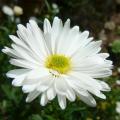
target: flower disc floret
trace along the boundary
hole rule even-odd
[[[69,72],[71,68],[71,62],[70,58],[63,55],[59,55],[55,54],[56,55],[52,55],[48,56],[45,62],[45,66],[50,69],[52,69],[56,71],[61,74],[65,74]]]

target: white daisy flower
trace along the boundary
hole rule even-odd
[[[5,6],[2,7],[2,9],[3,13],[9,16],[14,16],[14,12],[13,11],[11,7],[10,9],[10,7],[5,5]]]
[[[2,12],[9,17],[11,21],[14,21],[14,12],[12,8],[6,5],[5,4],[2,8]]]
[[[12,48],[5,47],[2,51],[12,57],[10,61],[11,64],[22,68],[18,69],[12,70],[7,73],[7,76],[15,79],[11,82],[15,86],[22,86],[23,93],[29,93],[26,99],[26,102],[30,102],[36,98],[36,97],[41,96],[40,103],[43,107],[50,101],[57,97],[59,104],[62,109],[66,109],[66,98],[70,101],[75,101],[76,97],[79,97],[82,101],[91,106],[96,106],[96,102],[94,98],[90,95],[92,94],[103,99],[107,98],[101,91],[110,91],[110,87],[104,82],[97,79],[107,77],[112,74],[111,70],[112,66],[112,62],[106,59],[109,55],[106,53],[99,53],[101,49],[101,41],[92,41],[93,39],[91,36],[89,39],[89,31],[80,32],[78,26],[74,26],[73,28],[70,28],[70,20],[68,19],[63,26],[61,19],[55,17],[51,26],[50,22],[46,18],[44,21],[44,25],[43,29],[44,31],[42,32],[34,20],[30,20],[26,27],[20,24],[19,23],[17,33],[18,37],[10,35],[10,37],[14,43],[12,44]]]
[[[116,111],[119,115],[120,113],[120,102],[116,102]]]

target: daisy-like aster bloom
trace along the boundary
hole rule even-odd
[[[50,101],[57,97],[59,104],[62,109],[65,109],[66,105],[66,98],[70,101],[75,101],[76,97],[79,97],[82,101],[91,106],[96,106],[96,102],[94,98],[90,95],[92,94],[103,99],[107,98],[101,91],[110,91],[110,87],[104,82],[97,79],[99,78],[103,78],[111,75],[113,73],[111,72],[112,62],[106,59],[109,55],[106,53],[99,53],[101,49],[101,41],[91,41],[94,39],[90,36],[88,39],[89,33],[88,31],[80,32],[78,26],[73,26],[75,27],[70,28],[70,21],[68,18],[64,25],[59,17],[55,17],[51,26],[50,22],[46,19],[44,20],[43,33],[34,20],[30,20],[26,27],[20,24],[19,23],[17,33],[18,37],[11,35],[10,36],[13,42],[12,48],[5,47],[2,51],[12,57],[10,61],[11,64],[22,68],[18,69],[12,70],[7,73],[7,77],[14,78],[12,84],[15,86],[22,86],[23,93],[28,93],[26,100],[26,102],[30,102],[36,98],[37,96],[41,96],[40,103],[43,107]]]

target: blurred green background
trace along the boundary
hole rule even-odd
[[[14,68],[14,66],[10,65],[8,61],[9,61],[9,57],[1,52],[0,53],[0,120],[120,120],[120,113],[115,109],[117,108],[116,103],[120,101],[120,81],[118,81],[120,78],[120,0],[0,0],[0,50],[2,50],[3,46],[10,46],[11,42],[8,36],[10,34],[16,34],[16,25],[20,23],[25,24],[29,19],[33,19],[37,21],[40,27],[42,27],[43,21],[46,16],[51,22],[55,16],[59,16],[64,22],[67,18],[71,18],[71,26],[76,25],[80,25],[81,31],[85,30],[89,30],[92,36],[94,36],[96,40],[101,39],[103,40],[103,47],[102,51],[109,52],[110,56],[109,58],[113,61],[114,66],[113,70],[113,74],[111,77],[103,79],[112,87],[112,91],[108,93],[104,93],[107,95],[107,100],[103,100],[96,98],[98,104],[96,108],[92,108],[88,106],[79,100],[72,103],[68,101],[67,109],[61,110],[58,104],[56,99],[50,103],[49,103],[44,107],[39,106],[39,98],[30,103],[25,103],[25,99],[26,95],[22,93],[21,88],[16,88],[11,85],[12,80],[6,77],[5,73],[10,70]],[[7,6],[7,11],[6,9]]]

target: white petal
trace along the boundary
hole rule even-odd
[[[68,99],[69,100],[73,102],[73,100],[74,102],[76,98],[75,93],[76,92],[72,91],[74,90],[69,88],[67,91],[66,96]]]
[[[88,91],[87,93],[86,86],[84,84],[77,81],[75,80],[77,79],[72,79],[74,80],[67,78],[69,79],[66,79],[71,88],[75,91],[84,96],[88,96]]]
[[[53,100],[55,98],[56,94],[56,93],[53,87],[55,86],[53,86],[47,90],[47,96],[48,100]]]
[[[106,99],[106,97],[101,91],[97,90],[96,91],[92,89],[90,89],[89,92],[90,92],[98,97],[102,99]]]
[[[22,67],[28,69],[33,69],[38,68],[38,65],[30,62],[26,60],[18,59],[11,59],[9,62],[13,65],[20,67]]]
[[[87,31],[85,31],[81,33],[79,31],[79,27],[76,26],[72,28],[75,28],[73,32],[69,34],[71,35],[70,36],[68,40],[70,41],[71,39],[71,45],[69,49],[68,47],[67,54],[71,56],[72,55],[77,51],[82,48],[90,42],[93,38],[88,38],[89,32]]]
[[[96,106],[96,102],[94,98],[89,94],[88,93],[88,97],[82,95],[78,93],[77,95],[79,96],[82,101],[92,107],[95,107]]]
[[[86,68],[87,71],[89,68],[91,69],[95,67],[102,67],[100,66],[105,67],[102,65],[105,65],[105,63],[104,59],[98,56],[99,55],[95,55],[93,56],[87,57],[83,59],[79,59],[74,61],[74,63],[73,67],[76,69],[77,67],[77,70],[82,70],[83,72]],[[73,58],[73,60],[74,60],[74,59]]]
[[[97,71],[95,70],[99,71],[97,70],[109,68],[111,69],[113,66],[112,67],[112,62],[108,60],[106,60],[103,58],[98,54],[95,55],[91,56],[89,56],[84,58],[80,58],[76,60],[73,58],[72,57],[73,65],[73,69],[75,70],[84,71],[82,72],[87,71],[92,72],[90,71],[95,72]]]
[[[110,91],[111,89],[108,84],[103,81],[99,81],[102,87],[102,91]]]
[[[43,92],[47,90],[49,88],[51,88],[49,87],[53,84],[54,80],[53,76],[49,75],[50,76],[47,76],[43,78],[39,81],[39,86],[38,84],[37,90]]]
[[[74,80],[75,78],[77,80],[78,79],[79,84],[82,83],[83,83],[87,86],[86,87],[88,86],[89,88],[93,88],[97,90],[98,88],[98,90],[102,90],[102,86],[101,85],[97,80],[93,79],[90,77],[84,74],[82,74],[78,72],[71,72],[71,77],[72,75]]]
[[[37,84],[32,84],[34,85],[23,85],[22,89],[24,93],[26,93],[34,91],[37,86]]]
[[[109,54],[107,53],[100,53],[99,56],[103,58],[104,59],[105,59],[109,57]]]
[[[13,69],[15,70],[10,70],[10,71],[6,73],[7,77],[14,78],[23,74],[26,74],[31,70],[27,69]]]
[[[106,70],[99,71],[98,73],[90,73],[89,75],[94,78],[101,78],[110,77],[108,76],[112,75],[112,71],[110,69],[106,69]]]
[[[48,19],[45,19],[44,22],[44,31],[45,35],[46,33],[50,33],[51,31],[51,25]]]
[[[67,89],[68,84],[67,83],[63,77],[58,77],[60,78],[55,79],[55,87],[56,93],[62,95],[66,95],[66,92],[68,88]]]
[[[36,39],[36,43],[35,44],[36,48],[35,48],[38,52],[40,49],[41,52],[37,54],[43,57],[46,57],[47,55],[47,49],[44,38],[44,35],[40,28],[39,28],[35,22],[36,21],[31,20],[29,21],[30,23],[31,24],[27,23],[27,30],[29,34],[29,35],[31,38],[32,43],[34,44],[34,40],[32,39]]]
[[[41,51],[38,55],[45,57],[46,57],[47,53],[45,44],[43,32],[41,30],[38,26],[36,22],[34,20],[30,20],[28,24],[27,22],[27,30],[29,31],[29,35],[31,34],[33,36],[30,36],[32,38],[31,41],[34,46],[34,43],[37,48],[33,48],[38,51],[40,50]],[[34,38],[36,41],[37,42],[34,42]]]
[[[100,45],[101,47],[102,41],[95,41],[97,42],[92,42],[87,45],[84,47],[80,48],[75,52],[73,53],[72,58],[73,56],[75,60],[76,59],[77,61],[77,59],[86,57],[94,55],[98,53],[98,51],[99,53],[101,49]]]
[[[84,40],[86,40],[87,39],[89,35],[89,31],[85,31],[80,34],[80,38],[81,42],[86,42]],[[83,41],[82,41],[82,40],[83,40]]]
[[[38,64],[38,66],[41,66],[42,61],[41,60],[41,59],[38,61],[35,60],[33,56],[33,54],[32,54],[26,49],[17,45],[13,44],[12,45],[12,46],[14,49],[16,53],[16,57],[17,55],[19,59],[20,58],[31,62],[32,63]]]
[[[40,42],[41,40],[41,36],[44,36],[42,34],[38,33],[37,34],[35,30],[34,33],[35,34],[39,35],[39,38],[38,38],[37,37],[33,35],[32,31],[28,28],[26,28],[22,25],[20,24],[18,25],[18,29],[17,33],[20,39],[21,39],[30,47],[33,52],[34,50],[34,54],[36,54],[41,60],[44,56],[45,57],[42,53],[43,50],[44,52],[46,51],[42,49],[44,49],[42,45],[44,44],[41,43],[41,45],[39,44],[38,43],[38,39],[39,39]],[[41,52],[39,52],[40,49]],[[32,30],[34,30],[33,28]],[[41,47],[39,47],[40,45]]]
[[[48,87],[46,88],[48,88],[50,83],[52,83],[51,75],[45,74],[44,75],[44,71],[43,74],[39,74],[41,75],[37,74],[35,75],[30,78],[30,74],[28,74],[27,73],[26,78],[23,82],[23,85],[28,85],[37,84],[36,90],[37,89],[39,91],[43,91],[41,89]],[[31,76],[33,73],[32,71],[32,73]],[[48,83],[47,84],[47,82],[48,82]]]
[[[72,77],[74,78],[70,77],[69,77],[67,81],[70,86],[78,93],[85,97],[88,97],[89,92],[88,94],[87,90],[88,91],[97,96],[103,99],[107,98],[104,96],[106,95],[104,95],[99,91],[103,88],[99,88],[99,87],[98,85],[98,89],[95,83],[94,85],[87,84],[82,81],[78,80],[79,79]],[[93,84],[92,81],[91,83]],[[84,80],[85,82],[85,79]]]
[[[41,92],[39,92],[35,90],[35,91],[30,92],[27,97],[26,100],[26,102],[30,102],[34,100],[40,93]]]
[[[42,77],[38,79],[28,79],[26,78],[23,82],[22,85],[30,85],[35,84],[40,85],[37,83],[41,82],[39,81],[45,77]],[[27,77],[27,75],[25,76]]]
[[[20,39],[17,37],[13,35],[9,35],[10,39],[16,44],[21,46],[27,49],[28,49],[28,47],[25,42]]]
[[[65,109],[66,107],[66,100],[65,96],[58,95],[58,101],[61,108],[61,109]]]
[[[6,47],[3,49],[2,48],[2,52],[12,57],[17,58],[17,54],[15,50],[14,50],[10,48]]]
[[[102,42],[101,40],[97,41],[92,42],[86,46],[86,50],[89,52],[85,54],[87,55],[93,55],[97,53],[101,50],[101,46]]]
[[[63,47],[60,51],[60,52],[65,54],[69,56],[74,52],[72,51],[75,51],[78,46],[78,42],[76,45],[76,42],[79,38],[79,27],[77,26],[75,26],[69,30],[67,34],[67,36],[63,42],[62,43],[61,47]]]
[[[70,101],[74,101],[76,97],[75,98],[75,94],[72,88],[70,88],[70,87],[66,81],[66,79],[62,78],[59,78],[55,79],[55,89],[57,94],[66,96]]]
[[[46,105],[48,101],[46,93],[43,93],[41,96],[40,104],[43,106],[45,106]]]
[[[45,68],[38,68],[40,69],[35,69],[31,70],[27,76],[26,80],[27,79],[36,79],[47,76],[49,75],[49,71]]]
[[[22,86],[22,82],[24,81],[25,77],[25,75],[21,75],[17,77],[12,81],[12,85],[15,86]]]
[[[57,40],[56,40],[56,46],[55,47],[56,47],[55,49],[57,53],[64,53],[62,51],[63,49],[66,48],[66,43],[65,43],[67,39],[66,39],[68,37],[65,35],[68,34],[70,29],[70,20],[68,19],[65,23],[64,27],[63,28],[58,38],[57,38]],[[68,42],[67,42],[68,43]],[[67,44],[68,45],[68,44]],[[62,48],[62,49],[61,49]]]
[[[27,53],[31,54],[33,58],[37,60],[38,61],[42,60],[40,57],[33,53],[35,52],[33,51],[32,50],[28,44],[23,40],[22,39],[20,36],[20,34],[19,36],[20,38],[17,37],[13,35],[9,35],[9,36],[13,41],[15,44],[25,49],[27,50],[25,51],[29,51]],[[19,51],[14,53],[16,54],[15,55],[18,57],[20,57],[20,53],[22,52]],[[19,32],[17,33],[19,34]],[[12,49],[12,51],[13,51],[13,50]]]
[[[52,40],[51,38],[52,41],[51,42],[53,50],[53,53],[55,53],[55,45],[59,36],[60,35],[63,28],[62,21],[57,17],[55,17],[53,21],[52,28]]]
[[[105,60],[101,57],[98,55],[94,55],[94,56],[83,58],[85,59],[76,60],[74,61],[73,59],[73,70],[78,71],[81,73],[87,74],[88,75],[94,78],[107,77],[111,75],[112,73],[113,72],[109,69],[112,69],[113,65],[112,67],[112,62],[107,60]]]
[[[74,89],[77,91],[80,91],[81,89],[81,93],[84,97],[85,90],[89,91],[90,92],[98,97],[103,98],[101,99],[106,99],[106,96],[99,91],[103,89],[101,85],[98,81],[88,77],[84,78],[86,77],[81,75],[83,74],[80,74],[80,77],[77,77],[78,76],[71,78],[73,77],[69,78],[68,79],[67,81],[70,85],[70,81],[72,85],[73,83],[73,86],[71,85],[73,88]],[[78,80],[76,79],[78,78]]]
[[[46,33],[44,36],[46,45],[47,49],[48,47],[47,52],[49,54],[53,54],[52,47],[52,45],[51,40],[52,42],[51,34],[50,33]]]

